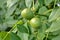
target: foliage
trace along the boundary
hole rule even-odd
[[[0,0],[0,40],[60,40],[60,0]]]

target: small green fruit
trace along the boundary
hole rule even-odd
[[[40,18],[33,18],[30,20],[30,24],[33,28],[37,28],[40,27],[41,21],[40,23]]]
[[[30,19],[34,16],[34,14],[31,10],[30,8],[25,8],[21,13],[21,15],[23,18]]]

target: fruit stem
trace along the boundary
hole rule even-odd
[[[44,15],[52,11],[54,9],[50,9],[42,14],[44,14]]]
[[[55,5],[57,0],[54,0],[54,7],[55,9]]]
[[[47,39],[48,37],[49,31],[46,36],[46,39],[44,40],[49,40]]]
[[[34,0],[33,1],[33,8],[34,6]]]
[[[17,23],[13,25],[12,29],[8,32],[2,40],[6,40],[5,39],[9,34],[9,33],[13,32],[12,31],[16,26],[19,21]]]

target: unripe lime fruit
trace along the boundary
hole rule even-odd
[[[30,8],[25,8],[21,13],[21,15],[23,18],[30,19],[34,16],[34,14],[31,10]]]
[[[41,21],[40,23],[40,18],[32,18],[30,21],[30,23],[31,27],[36,28],[40,27]]]

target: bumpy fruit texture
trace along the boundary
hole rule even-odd
[[[31,27],[36,28],[40,27],[40,25],[41,23],[39,18],[32,18],[30,21],[30,23]]]
[[[30,19],[34,16],[34,13],[30,10],[32,9],[26,8],[21,12],[21,15],[23,18]]]

